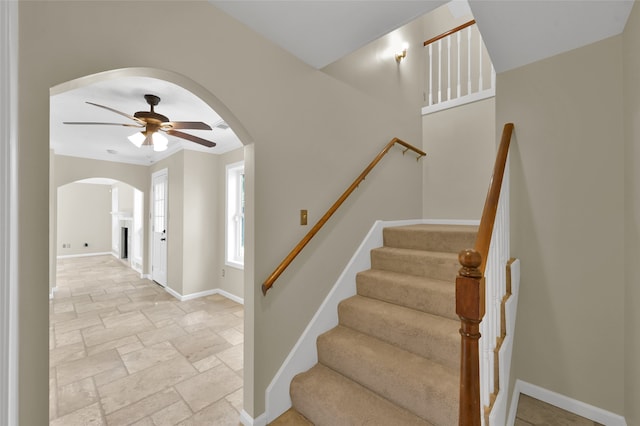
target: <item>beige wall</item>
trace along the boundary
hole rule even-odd
[[[514,377],[618,414],[624,412],[624,359],[625,327],[623,314],[624,298],[623,130],[622,37],[615,37],[498,75],[496,103],[498,127],[507,122],[515,122],[515,137],[511,154],[511,203],[512,255],[522,259],[522,274],[512,370]]]
[[[218,258],[220,262],[217,269],[217,275],[219,278],[219,288],[241,298],[244,298],[244,270],[231,266],[225,264],[225,244],[226,210],[225,206],[226,202],[221,201],[225,200],[226,188],[226,165],[244,160],[244,149],[238,149],[219,156],[219,163],[217,179],[217,189],[221,202],[217,204],[218,240],[217,249],[219,254]],[[223,277],[221,269],[225,269]]]
[[[210,154],[191,151],[184,151],[184,160],[183,217],[184,221],[183,268],[183,295],[187,295],[217,288],[220,274],[218,267],[223,255],[217,250],[218,246],[217,242],[220,238],[224,239],[224,234],[220,236],[217,218],[218,206],[225,199],[219,194],[217,182],[219,165],[218,156]]]
[[[423,217],[431,219],[480,219],[492,171],[496,150],[495,107],[495,98],[485,100],[423,116],[423,147],[426,153],[423,189]]]
[[[111,253],[111,186],[105,185],[78,183],[72,183],[58,188],[57,201],[57,251],[59,256],[98,253]],[[69,248],[62,248],[63,244],[70,244]],[[86,242],[89,247],[83,247]]]
[[[133,214],[133,201],[134,197],[133,192],[134,188],[127,184],[120,182],[116,182],[113,186],[118,188],[118,211],[121,213],[125,213],[129,215],[129,216]]]
[[[626,26],[623,36],[624,85],[625,135],[624,158],[625,210],[625,290],[624,294],[625,348],[625,378],[624,389],[625,393],[624,404],[626,421],[628,425],[640,424],[640,362],[640,313],[640,287],[636,265],[640,256],[640,92],[640,5],[636,2]]]
[[[205,2],[155,2],[153,9],[143,2],[20,2],[20,37],[19,140],[20,218],[19,238],[20,310],[20,411],[24,424],[45,424],[47,420],[47,297],[39,284],[47,281],[48,246],[41,241],[48,233],[48,100],[50,87],[89,74],[125,67],[140,66],[167,69],[197,83],[207,99],[217,99],[225,108],[221,115],[247,143],[254,142],[250,172],[254,197],[247,200],[248,215],[254,222],[247,226],[247,243],[252,263],[245,267],[245,301],[253,305],[245,324],[250,353],[246,357],[245,406],[247,413],[257,416],[264,412],[264,391],[297,338],[375,219],[401,219],[421,216],[421,166],[394,150],[281,278],[267,298],[262,296],[259,285],[307,230],[296,223],[300,208],[309,209],[311,222],[317,219],[387,142],[394,136],[419,143],[421,136],[419,111],[412,108],[422,102],[417,77],[422,62],[416,54],[398,66],[393,59],[363,63],[357,55],[341,61],[332,68],[333,74],[314,70],[265,40]],[[408,26],[402,35],[414,46],[422,41],[422,26]],[[173,31],[141,31],[139,16]],[[139,49],[139,45],[160,46],[172,53],[170,62],[155,49]],[[391,40],[384,38],[374,45],[376,50],[387,50]],[[368,75],[360,80],[351,75]]]

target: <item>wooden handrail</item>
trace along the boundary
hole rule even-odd
[[[463,29],[475,24],[476,22],[475,20],[471,20],[461,25],[443,33],[428,40],[423,43],[423,46],[426,46],[457,32],[462,30]]]
[[[494,225],[497,212],[502,183],[511,139],[514,126],[512,122],[504,125],[501,141],[498,150],[492,178],[485,202],[474,249],[479,252],[482,257],[482,262],[480,266],[480,271],[484,274]]]
[[[398,144],[405,147],[403,154],[410,149],[418,154],[417,160],[426,155],[426,153],[412,145],[397,138],[393,138],[364,170],[338,199],[287,256],[283,260],[262,285],[262,291],[265,296],[267,291],[271,288],[276,280],[297,256],[307,244],[316,234],[356,188],[358,187],[368,174],[387,153],[393,145]]]
[[[480,331],[480,325],[485,313],[485,290],[484,273],[497,211],[507,158],[514,125],[508,122],[504,127],[488,192],[486,199],[474,249],[463,250],[459,255],[459,261],[462,266],[456,279],[456,313],[460,317],[461,351],[459,415],[459,426],[481,426],[480,395],[479,340],[481,336]]]

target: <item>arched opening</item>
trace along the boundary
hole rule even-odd
[[[75,250],[93,248],[94,243],[68,241],[69,230],[60,226],[62,202],[66,212],[93,214],[82,206],[87,203],[99,204],[89,198],[100,192],[104,202],[104,190],[84,188],[85,196],[77,186],[98,185],[81,181],[98,177],[109,184],[109,222],[88,227],[107,227],[110,246],[93,253],[103,256],[96,269],[123,282],[108,291],[91,283],[83,286],[87,290],[70,290],[60,305],[54,295],[52,312],[70,317],[51,325],[53,351],[50,355],[55,369],[52,392],[52,415],[58,419],[97,404],[102,407],[96,413],[108,420],[127,407],[160,392],[168,392],[187,402],[192,415],[203,409],[187,386],[166,382],[166,388],[120,400],[123,390],[116,392],[115,387],[125,385],[128,377],[156,371],[182,371],[181,379],[196,386],[204,373],[227,379],[223,409],[239,415],[242,408],[243,311],[244,275],[242,268],[225,263],[225,166],[244,160],[244,145],[251,143],[248,134],[226,107],[198,84],[178,74],[150,68],[132,68],[101,73],[61,84],[51,89],[50,229],[51,283],[55,283],[58,256],[77,255]],[[216,114],[240,143],[237,147],[215,153],[171,139],[167,153],[138,157],[108,153],[112,146],[102,145],[99,149],[112,157],[102,157],[87,151],[67,152],[54,127],[61,121],[85,120],[81,117],[62,117],[59,100],[69,101],[74,90],[82,93],[77,106],[102,115],[92,121],[109,121],[109,112],[84,103],[88,101],[132,114],[146,106],[128,108],[126,103],[117,104],[117,96],[134,96],[138,102],[141,93],[151,93],[156,90],[167,90],[157,110],[177,121],[205,119],[180,116],[170,95],[183,96],[177,91],[187,92]],[[166,290],[153,283],[154,185],[154,174],[167,170],[167,277]],[[100,144],[107,137],[126,141],[128,127],[114,129],[92,125],[80,132],[79,144]],[[111,357],[114,365],[109,379],[103,373],[68,376],[75,364],[94,357]],[[134,80],[144,83],[153,80],[151,88],[143,87],[136,91],[117,90],[130,84]],[[69,406],[69,392],[95,396]],[[126,271],[107,268],[123,265],[139,273],[135,277]],[[225,135],[222,129],[211,137],[223,145]],[[112,98],[95,99],[87,94],[111,93]],[[127,118],[112,114],[113,122],[127,122]],[[67,359],[65,354],[76,346],[79,352]],[[66,218],[74,227],[79,220]],[[89,319],[85,325],[78,322],[81,317]]]

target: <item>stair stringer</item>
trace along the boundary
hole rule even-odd
[[[371,268],[371,249],[383,246],[383,229],[388,227],[423,224],[458,225],[479,225],[479,220],[414,219],[416,220],[386,221],[376,221],[350,260],[325,299],[312,318],[267,388],[265,394],[267,424],[273,421],[290,408],[292,403],[289,391],[293,377],[312,368],[318,361],[316,342],[319,335],[330,330],[338,325],[338,304],[343,300],[352,296],[356,295],[356,274],[360,272]]]
[[[509,387],[513,344],[513,338],[515,331],[516,316],[520,283],[520,260],[514,259],[509,268],[511,284],[511,294],[505,305],[505,312],[506,334],[501,346],[498,354],[499,360],[499,390],[489,416],[488,426],[494,426],[512,424],[515,422],[515,417],[509,424],[507,417],[509,417],[507,410],[509,399],[508,391]]]

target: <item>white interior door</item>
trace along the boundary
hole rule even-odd
[[[163,287],[167,285],[167,251],[168,225],[167,214],[168,184],[168,174],[166,169],[152,174],[152,248],[153,252],[152,257],[152,279]]]

